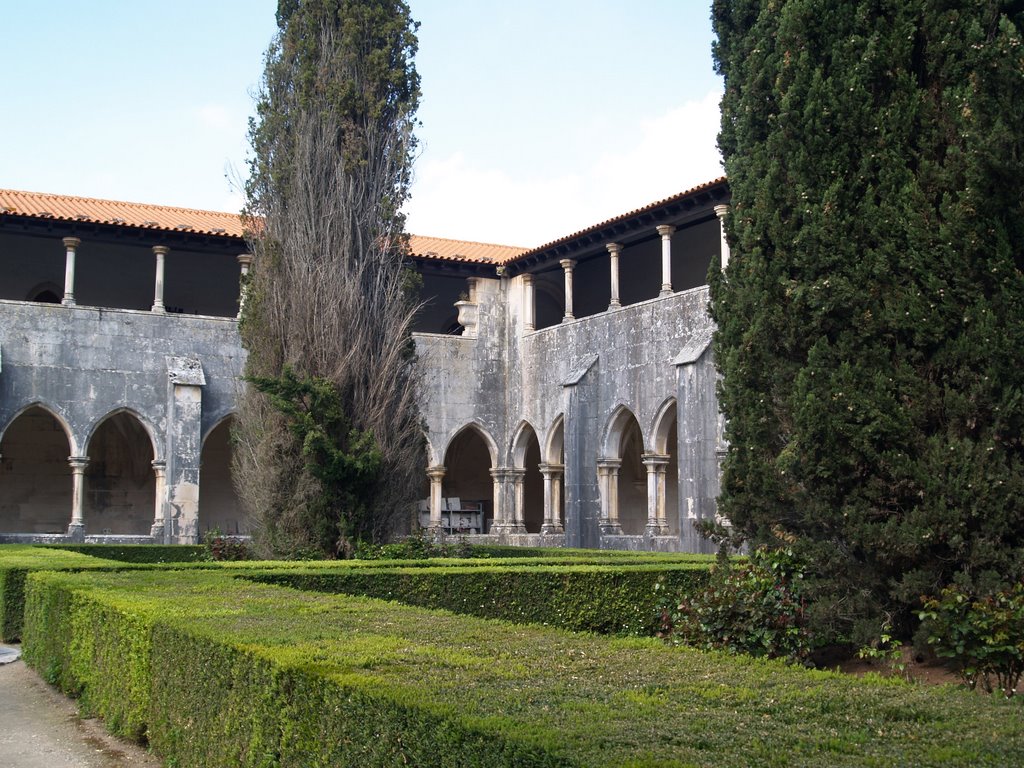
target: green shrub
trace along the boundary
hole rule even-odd
[[[997,689],[1007,697],[1012,697],[1024,671],[1024,584],[1016,584],[1013,588],[985,596],[975,596],[955,584],[945,588],[938,597],[922,597],[923,609],[919,614],[928,643],[940,658],[947,659],[963,682],[973,690],[980,682],[987,693]]]
[[[195,545],[160,545],[148,544],[126,545],[96,544],[62,544],[60,545],[44,545],[48,548],[74,552],[94,557],[128,563],[148,563],[152,564],[169,563],[198,562],[208,559],[206,547]]]
[[[719,649],[730,652],[798,661],[805,659],[811,651],[811,636],[807,626],[802,588],[803,572],[789,551],[756,550],[747,561],[732,563],[725,560],[714,566],[707,582],[701,589],[679,592],[665,583],[656,584],[657,590],[664,595],[661,603],[659,636],[673,644],[683,644],[706,650]]]
[[[212,529],[204,534],[203,538],[205,553],[209,560],[218,562],[225,561],[230,562],[252,560],[254,557],[250,543],[247,539],[222,534],[218,529]]]
[[[1018,763],[1024,744],[1019,705],[948,688],[933,689],[877,678],[863,680],[789,667],[776,662],[668,647],[652,639],[601,637],[478,619],[379,601],[282,589],[231,578],[229,572],[188,570],[74,574],[34,573],[27,580],[25,655],[37,669],[51,670],[90,703],[90,710],[118,720],[120,732],[142,732],[167,765],[293,767],[338,765],[381,766],[588,766],[592,768],[769,765],[850,767],[867,765],[1002,766]]]
[[[536,566],[531,568],[499,566],[375,569],[333,569],[329,571],[273,571],[247,576],[259,582],[315,591],[375,597],[431,608],[439,608],[469,615],[521,623],[542,624],[575,631],[651,636],[656,628],[657,598],[654,587],[659,580],[679,593],[687,593],[705,582],[708,570],[702,564],[625,566],[611,565]]]

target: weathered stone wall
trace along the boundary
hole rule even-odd
[[[202,438],[233,409],[244,359],[235,319],[165,314],[0,300],[0,435],[24,409],[37,404],[54,414],[67,431],[71,456],[88,457],[91,440],[104,420],[118,412],[130,413],[151,439],[154,460],[166,463],[168,514],[174,521],[170,529],[176,541],[194,541],[198,530],[198,477]],[[199,362],[201,383],[171,380],[168,370],[183,359]],[[98,533],[84,520],[86,533]]]

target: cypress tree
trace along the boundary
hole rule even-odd
[[[981,592],[1024,576],[1024,114],[1024,3],[989,0],[714,0],[715,64],[725,80],[720,144],[733,198],[727,228],[733,255],[725,275],[711,275],[721,402],[729,441],[719,510],[748,542],[795,546],[810,564],[817,626],[863,643],[886,620],[908,635],[919,598],[955,580]]]
[[[408,194],[420,82],[412,60],[418,46],[408,6],[400,0],[280,0],[277,13],[278,33],[267,54],[263,85],[249,133],[252,146],[247,209],[254,259],[241,325],[249,386],[241,401],[237,427],[236,486],[256,525],[257,543],[264,554],[287,554],[310,549],[342,555],[360,540],[383,539],[406,520],[422,481],[424,457],[410,325],[416,306],[406,262],[407,244],[400,208]]]

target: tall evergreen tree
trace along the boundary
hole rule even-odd
[[[410,329],[414,308],[405,258],[408,249],[400,208],[408,192],[420,82],[412,60],[418,46],[409,9],[402,0],[280,0],[277,13],[278,33],[267,54],[262,91],[250,133],[253,152],[247,190],[254,259],[241,328],[250,385],[242,401],[237,431],[236,485],[257,526],[257,541],[267,554],[309,548],[338,553],[361,539],[382,539],[407,515],[422,479],[423,448]]]
[[[715,62],[725,80],[720,143],[733,196],[727,227],[733,254],[725,275],[712,276],[712,306],[729,452],[725,462],[720,510],[749,542],[795,545],[812,564],[819,625],[862,641],[887,617],[907,633],[918,597],[957,579],[981,590],[1024,575],[1024,44],[1024,3],[993,0],[714,0]]]

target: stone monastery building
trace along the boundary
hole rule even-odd
[[[714,516],[723,443],[710,347],[707,276],[710,267],[729,259],[721,225],[730,194],[722,178],[532,249],[412,236],[412,262],[422,276],[424,308],[417,320],[415,340],[424,374],[428,457],[420,509],[410,511],[410,524],[508,543],[695,551],[707,546],[693,530],[693,521]],[[245,357],[237,330],[242,276],[251,264],[238,215],[0,189],[0,541],[109,541],[193,543],[208,529],[243,535],[248,529],[231,483],[230,427]]]

